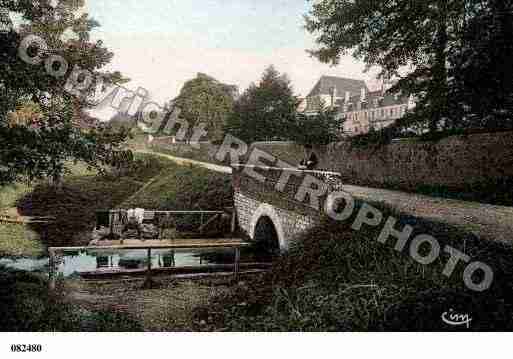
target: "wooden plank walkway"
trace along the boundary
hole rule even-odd
[[[15,217],[7,215],[0,215],[0,223],[8,223],[24,225],[27,224],[50,224],[55,222],[57,218],[53,217],[39,217],[19,216]]]
[[[213,274],[225,272],[231,272],[233,276],[234,264],[207,264],[209,265],[173,267],[163,268],[156,268],[152,269],[153,275],[171,275],[204,274]],[[105,268],[92,271],[82,272],[81,271],[80,276],[85,279],[94,279],[117,278],[128,276],[133,277],[146,275],[146,269],[142,268],[132,269],[110,268]],[[272,265],[271,263],[256,263],[242,263],[239,265],[241,274],[248,271],[255,272],[264,272],[270,269]]]

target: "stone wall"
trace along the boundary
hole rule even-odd
[[[341,173],[345,183],[378,187],[386,187],[391,186],[407,190],[414,190],[420,186],[446,186],[455,190],[467,188],[475,184],[499,183],[513,178],[513,132],[501,132],[449,137],[436,142],[402,141],[379,147],[362,149],[351,147],[349,143],[343,142],[317,149],[320,159],[320,168]],[[258,145],[259,148],[276,155],[286,161],[296,161],[298,150],[296,145],[289,145],[268,143]]]

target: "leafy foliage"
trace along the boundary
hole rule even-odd
[[[45,69],[45,62],[55,71],[61,70],[62,64],[44,61],[38,66],[25,63],[17,54],[19,44],[26,35],[32,34],[42,37],[48,45],[48,53],[43,54],[46,59],[50,54],[62,56],[69,65],[68,72],[76,65],[97,75],[101,74],[113,81],[122,77],[119,73],[103,74],[99,70],[111,61],[113,54],[103,47],[101,42],[91,43],[88,34],[98,24],[87,15],[78,13],[84,7],[84,1],[60,0],[54,8],[49,1],[7,1],[1,2],[5,9],[22,17],[22,22],[16,27],[0,32],[1,45],[0,58],[0,183],[11,183],[23,177],[31,179],[48,177],[59,179],[65,168],[65,161],[71,159],[85,161],[88,165],[99,167],[108,151],[119,146],[126,137],[127,133],[116,133],[106,128],[83,129],[76,125],[87,115],[82,111],[87,105],[83,99],[71,97],[64,89],[68,76],[50,76]]]
[[[352,52],[355,57],[364,61],[369,67],[378,66],[382,70],[379,77],[400,79],[390,91],[415,95],[417,105],[414,112],[397,129],[411,129],[412,124],[420,128],[420,132],[443,130],[468,127],[472,115],[481,118],[502,111],[498,125],[502,127],[505,116],[504,109],[511,105],[510,63],[505,59],[511,59],[513,39],[511,35],[511,1],[487,0],[442,0],[424,1],[420,0],[378,1],[367,0],[341,1],[324,0],[315,3],[310,13],[306,18],[306,28],[317,36],[318,49],[309,52],[323,62],[337,63],[342,55]]]
[[[0,268],[0,314],[2,318],[0,325],[0,331],[22,332],[27,331],[33,332],[68,331],[99,331],[103,332],[126,331],[141,331],[142,327],[135,319],[126,314],[112,311],[101,311],[89,312],[71,304],[64,298],[64,294],[60,291],[54,295],[48,291],[48,282],[40,275],[15,271]]]
[[[471,18],[467,20],[467,24],[462,32],[458,51],[450,54],[450,62],[454,64],[450,72],[452,83],[451,97],[458,106],[455,110],[461,112],[460,117],[465,117],[466,121],[458,127],[487,128],[495,129],[506,128],[513,129],[513,81],[511,81],[513,74],[513,6],[512,0],[488,0],[488,5],[475,9]]]
[[[295,116],[298,100],[294,95],[290,82],[286,75],[281,75],[273,66],[269,66],[265,71],[258,85],[252,84],[235,103],[234,110],[228,121],[226,128],[227,132],[249,143],[257,141],[288,140],[290,137],[289,129],[295,124]]]
[[[320,108],[317,115],[313,116],[307,116],[303,114],[297,114],[294,124],[292,125],[289,133],[292,140],[301,145],[327,145],[340,139],[342,125],[341,121],[335,118],[335,113],[331,110]]]
[[[199,74],[196,78],[185,83],[176,101],[176,105],[181,109],[180,117],[186,120],[191,128],[200,123],[205,123],[209,138],[215,141],[222,139],[223,133],[223,129],[232,110],[234,99],[231,92],[231,87],[223,84],[211,77],[203,74]]]

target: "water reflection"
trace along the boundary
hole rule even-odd
[[[129,250],[116,252],[108,250],[85,250],[83,251],[67,252],[58,259],[58,264],[57,269],[64,277],[68,277],[76,275],[82,272],[87,272],[100,270],[121,269],[130,269],[147,268],[147,250]],[[151,252],[152,255],[151,260],[153,268],[164,268],[188,266],[199,266],[211,264],[230,263],[233,261],[233,250],[224,250],[220,249],[213,252],[210,250],[181,251],[173,250],[158,250],[156,249]],[[37,259],[31,258],[22,258],[18,259],[0,258],[0,266],[24,271],[49,273],[49,259],[46,257]],[[220,258],[232,259],[224,262]]]

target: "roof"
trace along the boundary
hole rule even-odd
[[[346,91],[350,91],[351,95],[355,95],[360,93],[362,88],[364,88],[368,91],[365,81],[347,78],[338,77],[330,76],[322,76],[307,97],[315,96],[323,94],[327,95],[331,94],[331,89],[336,88],[338,97],[344,97]]]

